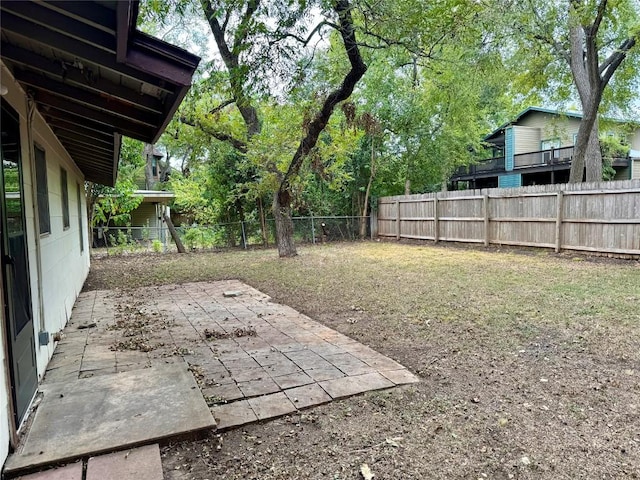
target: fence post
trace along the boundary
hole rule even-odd
[[[558,191],[557,196],[557,213],[556,217],[555,240],[556,245],[555,248],[555,252],[558,253],[561,251],[562,238],[563,204],[563,191]]]
[[[400,207],[400,203],[398,199],[396,202],[396,238],[398,241],[401,237],[401,232]]]
[[[439,236],[440,238],[439,232],[440,228],[439,227],[439,216],[438,212],[439,208],[438,201],[438,192],[435,193],[434,202],[434,242],[437,243],[439,242]]]
[[[245,222],[243,221],[241,221],[242,237],[243,245],[244,249],[247,249],[247,243],[245,229]]]
[[[373,240],[377,238],[378,234],[377,210],[370,212],[370,228],[371,240]]]
[[[484,243],[485,247],[488,247],[490,243],[490,229],[489,220],[490,222],[489,213],[489,197],[488,193],[484,193],[483,198],[484,222]]]
[[[311,221],[312,239],[312,244],[315,244],[316,242],[315,231],[315,227],[313,213],[311,213]]]

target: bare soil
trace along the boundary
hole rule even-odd
[[[258,479],[362,479],[361,466],[366,463],[376,479],[481,478],[508,479],[640,478],[640,263],[636,261],[609,261],[572,255],[555,255],[542,251],[518,252],[373,242],[305,247],[295,259],[278,259],[275,250],[219,253],[120,256],[95,259],[85,289],[127,288],[148,285],[235,278],[402,363],[423,379],[419,384],[350,398],[271,421],[213,435],[201,441],[173,444],[163,448],[164,477],[171,480]]]

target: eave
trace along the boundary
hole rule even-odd
[[[0,57],[27,94],[33,98],[39,111],[89,181],[110,185],[115,184],[121,135],[155,144],[187,92],[200,58],[186,51],[136,30],[138,1],[4,1],[0,2]]]

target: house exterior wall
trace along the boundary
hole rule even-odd
[[[506,175],[500,175],[498,178],[498,188],[504,188],[517,187],[522,186],[522,174],[508,174]]]
[[[629,144],[631,149],[638,151],[640,151],[640,127],[638,127],[635,131],[634,133],[629,136]]]
[[[90,261],[88,239],[88,227],[84,189],[84,177],[38,112],[34,113],[30,136],[27,120],[27,99],[25,94],[1,61],[2,83],[9,90],[2,98],[19,114],[20,123],[21,158],[24,182],[26,228],[36,356],[38,378],[41,379],[55,347],[52,336],[63,328],[68,320],[75,301],[88,274]],[[40,236],[34,208],[33,175],[30,148],[30,137],[32,141],[45,151],[46,161],[51,233]],[[0,462],[4,463],[9,447],[11,413],[9,398],[10,373],[4,347],[0,353],[2,357],[1,372],[4,381],[0,387]],[[67,175],[69,214],[69,227],[63,229],[61,189],[61,168],[65,168]],[[51,333],[48,345],[40,346],[38,342],[38,333],[43,330]],[[6,327],[1,329],[2,342],[6,342]],[[80,191],[81,205],[78,209],[78,187]],[[82,229],[82,249],[80,241],[80,229]]]
[[[528,114],[518,121],[518,125],[526,127],[536,128],[540,129],[540,141],[558,138],[560,139],[562,147],[570,146],[574,145],[573,137],[578,131],[580,124],[580,120],[576,118],[541,112],[532,111]],[[538,147],[530,151],[535,151],[540,150],[540,143],[538,143]]]
[[[131,222],[132,227],[148,227],[147,239],[153,240],[159,238],[159,228],[162,228],[162,223],[158,218],[157,204],[153,203],[142,202],[131,214]],[[134,237],[140,239],[144,237],[142,229],[137,229],[133,233]]]
[[[541,131],[539,128],[520,126],[515,126],[513,127],[515,143],[514,144],[514,154],[518,154],[538,151],[541,150]]]
[[[631,178],[634,179],[640,179],[640,159],[632,159],[631,168]]]

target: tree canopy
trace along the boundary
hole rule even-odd
[[[371,2],[360,0],[289,0],[281,2],[254,0],[149,0],[141,4],[141,27],[205,55],[192,89],[159,143],[173,167],[168,186],[176,192],[176,203],[192,222],[213,223],[275,216],[279,249],[282,256],[296,255],[290,216],[311,213],[364,216],[375,199],[382,195],[431,191],[445,188],[453,170],[483,158],[483,136],[529,104],[581,105],[585,117],[578,136],[576,169],[580,169],[580,155],[587,161],[589,180],[602,173],[597,131],[597,113],[630,114],[631,98],[639,92],[638,0],[581,0],[490,2],[404,0]]]

